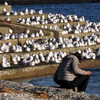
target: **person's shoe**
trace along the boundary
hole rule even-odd
[[[80,93],[85,94],[85,92],[82,92]]]
[[[82,91],[78,93],[85,94],[85,93],[86,92]]]

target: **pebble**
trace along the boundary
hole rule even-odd
[[[75,92],[68,90],[55,87],[51,86],[53,87],[49,86],[37,86],[27,83],[19,83],[11,81],[4,80],[0,80],[0,85],[4,86],[5,88],[12,89],[16,91],[20,91],[27,92],[29,93],[18,93],[20,94],[14,93],[0,93],[0,99],[3,100],[45,100],[43,99],[39,99],[34,97],[32,93],[29,92],[34,91],[39,91],[44,93],[47,92],[51,98],[50,100],[100,100],[100,95],[90,95],[85,93],[83,94],[84,93]]]

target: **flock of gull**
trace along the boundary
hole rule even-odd
[[[37,25],[41,24],[41,28],[48,28],[52,30],[62,31],[61,32],[63,33],[61,34],[76,33],[74,34],[82,33],[95,32],[99,32],[100,30],[100,22],[90,22],[87,20],[85,24],[81,25],[80,24],[79,22],[84,22],[85,20],[84,16],[79,17],[76,15],[68,15],[65,17],[64,15],[60,14],[54,14],[50,13],[47,15],[47,19],[45,16],[46,15],[44,15],[42,10],[38,10],[40,11],[37,13],[41,14],[41,18],[40,16],[33,16],[33,15],[30,17],[25,18],[27,19],[23,19],[20,17],[18,18],[16,22],[18,23],[30,25]],[[29,10],[26,8],[25,10],[18,13],[19,12],[14,11],[8,12],[5,8],[3,9],[4,15],[10,16],[8,15],[16,15],[20,14],[21,15],[32,14],[36,13],[36,11],[32,9],[30,10]],[[54,23],[52,24],[61,23],[66,23],[66,25],[63,25],[63,29],[60,28],[56,25],[52,26],[52,25],[49,27],[48,27],[45,25],[50,23]],[[74,23],[71,27],[70,24],[67,22],[74,22],[72,21],[76,21],[78,22],[75,26]],[[10,18],[8,17],[4,20],[10,21]]]
[[[46,18],[45,15],[44,15],[42,10],[38,10],[40,11],[37,13],[41,14],[41,18],[40,16],[33,16],[33,15],[30,17],[25,18],[27,19],[23,19],[20,17],[18,18],[16,22],[18,23],[30,25],[37,25],[42,24],[41,27],[44,28],[48,28],[46,25],[46,24],[51,23],[55,24],[58,23],[66,23],[66,25],[63,25],[63,29],[60,28],[56,25],[52,26],[52,25],[49,27],[49,29],[61,31],[63,33],[61,34],[76,33],[74,34],[82,33],[95,32],[99,32],[100,30],[100,22],[90,22],[87,20],[85,24],[81,25],[80,24],[79,22],[84,22],[85,20],[84,16],[78,17],[78,16],[74,14],[75,15],[69,15],[65,16],[61,14],[55,14],[49,13]],[[20,12],[12,11],[11,12],[7,11],[4,7],[3,9],[4,15],[8,15],[6,16],[13,15],[24,15],[33,14],[37,12],[33,9],[30,9],[30,10],[26,8],[25,10]],[[72,21],[76,21],[78,22],[77,25],[74,25],[74,23],[71,27],[70,24],[67,22],[74,22]],[[10,21],[10,18],[8,17],[4,20]],[[7,2],[4,4],[7,5]]]
[[[46,24],[51,23],[55,24],[58,23],[66,23],[76,21],[82,22],[85,21],[84,16],[79,17],[76,15],[68,15],[65,17],[64,15],[60,14],[55,14],[49,13],[46,18],[45,15],[44,15],[42,10],[39,10],[38,14],[42,15],[40,16],[33,16],[32,14],[35,14],[37,12],[33,9],[30,9],[30,10],[26,8],[25,10],[20,12],[12,11],[11,12],[7,11],[4,7],[3,9],[4,14],[3,12],[3,14],[9,17],[6,18],[7,21],[10,21],[9,15],[15,15],[13,16],[22,15],[26,15],[31,14],[32,16],[33,17],[27,17],[26,19],[22,19],[21,17],[18,18],[16,22],[23,24],[32,25]]]
[[[32,17],[29,17],[25,19],[23,19],[19,17],[16,22],[23,24],[32,25],[37,25],[42,24],[41,27],[44,28],[49,28],[45,25],[44,27],[43,24],[54,23],[52,24],[59,23],[67,23],[67,24],[63,26],[63,29],[60,29],[57,25],[51,26],[50,25],[49,29],[59,30],[63,32],[63,34],[66,34],[70,32],[78,34],[76,33],[85,33],[92,32],[96,32],[100,31],[100,24],[99,22],[95,23],[97,22],[92,23],[94,22],[90,22],[87,20],[85,24],[81,26],[79,23],[76,24],[78,25],[74,25],[70,26],[68,23],[69,22],[77,21],[77,22],[84,22],[85,20],[84,16],[79,17],[76,15],[68,15],[65,17],[64,15],[60,14],[54,14],[50,13],[47,15],[47,19],[45,16],[46,15],[44,15],[42,10],[38,10],[40,11],[38,13],[41,14],[41,18],[40,16],[34,16],[32,15]],[[30,9],[30,10],[26,8],[25,10],[18,13],[19,12],[13,11],[10,12],[8,11],[4,8],[3,9],[4,15],[8,15],[6,16],[13,15],[19,15],[17,14],[23,15],[32,14],[36,13],[37,12],[33,9]],[[10,21],[10,18],[8,17],[4,20]],[[7,5],[7,4],[8,3],[4,4]]]
[[[50,26],[49,29],[60,31],[63,33],[61,34],[67,34],[72,33],[76,34],[83,33],[98,32],[100,32],[100,22],[90,22],[87,20],[85,24],[81,25],[80,25],[79,21],[76,25],[72,24],[74,25],[70,25],[68,22],[65,26],[64,24],[62,29],[57,26],[58,25]],[[41,26],[42,28],[46,28],[47,30],[47,26],[45,25],[46,26],[42,25]]]
[[[19,56],[17,55],[15,55],[15,56],[11,58],[11,63],[9,63],[7,59],[5,58],[7,57],[2,56],[1,60],[2,64],[2,67],[10,67],[12,63],[13,64],[16,65],[20,63],[21,65],[34,66],[38,64],[45,63],[59,63],[63,60],[61,59],[66,56],[66,52],[61,52],[63,51],[58,52],[54,52],[54,54],[51,50],[47,55],[43,55],[43,53],[41,52],[38,54],[33,53],[31,56],[27,53]],[[100,47],[95,51],[97,52],[93,52],[92,49],[88,48],[88,49],[83,51],[79,50],[76,51],[82,55],[84,59],[97,59],[95,58],[100,57]],[[72,53],[74,53],[73,51]]]
[[[33,14],[37,12],[33,9],[30,9],[30,10],[26,8],[25,10],[20,12],[12,11],[11,12],[7,11],[4,7],[3,9],[4,14],[3,12],[3,14],[7,16],[9,16],[4,20],[11,21],[9,15],[15,15],[13,16],[22,15],[26,15],[31,14],[32,16],[30,17],[26,17],[28,18],[23,19],[20,17],[15,21],[18,23],[29,25],[37,25],[42,24],[41,27],[44,28],[48,28],[46,25],[46,24],[53,23],[53,24],[60,23],[66,23],[75,21],[80,22],[84,22],[85,20],[84,16],[78,17],[78,16],[74,14],[75,15],[69,15],[65,16],[61,14],[55,14],[49,13],[46,18],[45,15],[44,15],[42,10],[38,10],[40,11],[38,12],[41,16],[42,17],[38,16],[33,16]],[[62,28],[65,28],[63,30],[61,29],[56,25],[52,26],[50,26],[49,29],[62,31],[64,33],[68,33],[70,30],[69,25],[66,25]],[[5,5],[8,5],[6,1]],[[44,25],[45,23],[45,26],[42,25]],[[66,31],[65,29],[66,26]]]
[[[13,32],[13,30],[9,29],[9,33],[4,35],[3,37],[1,34],[1,39],[6,40],[8,39],[18,39],[22,38],[20,39],[24,38],[26,39],[24,44],[22,46],[21,42],[19,42],[15,45],[12,45],[10,41],[10,40],[9,41],[8,43],[2,43],[0,47],[0,53],[15,52],[22,52],[26,51],[26,52],[38,50],[53,50],[59,48],[63,48],[78,47],[88,46],[95,45],[100,43],[100,35],[99,33],[93,34],[92,34],[89,36],[84,36],[81,38],[80,38],[77,36],[75,36],[73,35],[68,38],[57,37],[59,38],[55,39],[57,38],[50,38],[48,39],[49,38],[36,39],[35,41],[33,37],[38,36],[44,36],[44,34],[42,30],[40,30],[35,33],[30,33],[30,30],[28,29],[24,32],[22,32],[22,33],[18,35],[16,34],[12,34]],[[29,37],[33,38],[30,40],[27,38]]]
[[[20,55],[21,56],[16,55],[13,57],[11,57],[11,62],[9,63],[6,57],[3,55],[1,59],[2,67],[9,67],[13,64],[15,65],[19,64],[31,66],[34,66],[38,64],[45,63],[59,63],[63,60],[61,59],[66,56],[66,52],[59,51],[54,53],[51,51],[48,54],[44,55],[43,54],[40,50],[53,50],[59,48],[66,48],[75,47],[88,46],[95,45],[100,43],[100,33],[92,34],[89,36],[85,36],[81,38],[78,37],[73,35],[68,38],[64,38],[60,37],[56,38],[45,38],[34,40],[34,37],[40,37],[44,36],[44,34],[42,30],[40,30],[35,33],[30,33],[30,30],[28,29],[21,33],[20,34],[14,33],[12,29],[9,29],[8,33],[5,33],[4,37],[1,32],[0,36],[0,40],[9,40],[9,42],[5,44],[6,43],[2,43],[0,47],[0,53],[19,52],[23,52],[26,54]],[[60,14],[55,14],[49,13],[46,18],[42,10],[38,10],[40,11],[37,13],[41,14],[41,18],[40,16],[35,16],[29,17],[25,19],[18,18],[16,22],[18,23],[30,25],[37,25],[41,24],[41,27],[44,28],[48,28],[46,25],[46,24],[51,23],[55,24],[58,23],[66,23],[66,25],[63,25],[63,29],[59,28],[57,25],[51,26],[50,25],[49,29],[60,31],[64,34],[73,33],[77,34],[81,33],[98,32],[100,31],[100,23],[98,22],[89,22],[88,20],[82,25],[81,26],[79,22],[84,22],[85,20],[84,16],[79,17],[76,15],[68,15],[65,17],[64,15]],[[98,57],[100,57],[100,46],[94,53],[89,47],[88,49],[83,51],[79,50],[77,50],[83,57],[85,59],[95,59]],[[19,14],[20,15],[22,15],[33,14],[37,12],[33,9],[29,10],[27,8],[23,11],[19,12],[14,11],[8,12],[4,7],[3,9],[4,15],[9,16],[4,20],[10,21],[9,15],[13,15],[15,16]],[[24,44],[19,43],[15,45],[12,45],[9,39],[23,39],[21,38],[25,38],[26,40]],[[36,51],[38,50],[40,51],[39,54],[37,54],[33,53],[31,56],[27,53],[24,52]],[[72,22],[75,21],[78,23],[75,26],[74,23],[71,27],[70,24],[67,22]],[[8,5],[7,1],[3,4]],[[27,38],[33,38],[30,40]]]
[[[42,30],[40,30],[34,33],[30,33],[30,30],[28,29],[23,32],[19,33],[20,34],[15,33],[14,34],[12,29],[10,29],[9,29],[7,34],[6,32],[3,36],[1,32],[0,34],[0,40],[4,40],[15,39],[21,39],[26,38],[24,39],[28,38],[32,38],[37,37],[44,36],[44,34]]]

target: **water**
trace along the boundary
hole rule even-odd
[[[90,69],[88,70],[91,70],[90,80],[89,81],[86,91],[87,94],[93,94],[100,95],[100,67],[98,71],[96,70],[94,69],[96,68],[92,68],[92,70]],[[53,75],[46,75],[48,76],[39,77],[41,78],[36,78],[30,81],[29,82],[29,83],[39,86],[57,86],[57,85],[53,80]]]
[[[84,16],[86,20],[89,20],[93,22],[100,22],[100,17],[99,19],[100,13],[100,3],[67,3],[65,4],[37,4],[23,5],[12,5],[12,10],[17,11],[22,11],[26,9],[24,8],[26,8],[30,9],[28,10],[33,9],[37,12],[42,9],[44,13],[52,13],[57,14],[55,13],[61,14],[65,15],[64,16],[72,14],[72,15],[75,14],[78,16]]]
[[[90,78],[86,91],[87,94],[93,94],[100,95],[100,67],[96,67],[92,68],[84,69],[86,70],[90,70],[91,72]],[[30,83],[37,86],[57,86],[57,85],[53,80],[53,74],[51,75],[47,75],[39,77],[30,77],[21,79],[17,79],[13,80],[13,81],[21,83],[26,82],[26,83]]]
[[[39,4],[23,5],[12,5],[12,10],[17,11],[22,11],[26,9],[27,7],[30,11],[30,9],[34,9],[37,12],[42,9],[44,13],[63,14],[64,16],[71,15],[69,14],[73,15],[74,14],[78,16],[78,17],[83,16],[84,16],[86,21],[87,20],[94,22],[100,22],[100,3],[68,3],[64,4]],[[91,75],[88,86],[87,87],[86,93],[89,94],[95,94],[100,95],[100,76],[99,78],[100,74],[100,68],[92,68],[90,69],[92,74]],[[50,76],[35,77],[27,78],[16,80],[14,81],[23,82],[29,82],[35,85],[42,86],[54,86],[56,85],[53,80],[53,75],[48,75]]]

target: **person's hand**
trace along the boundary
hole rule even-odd
[[[92,73],[90,71],[86,71],[86,75],[90,75]]]

